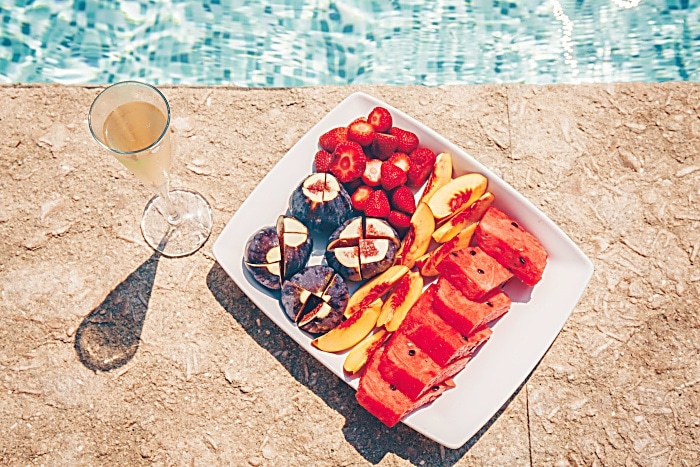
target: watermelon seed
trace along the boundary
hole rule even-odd
[[[471,250],[470,253],[472,256],[475,256],[476,254],[475,250]]]
[[[485,274],[485,272],[481,269],[477,269],[477,272],[480,274]]]
[[[450,253],[452,256],[457,256],[457,252],[454,251]]]
[[[515,222],[511,222],[511,225],[517,228],[519,227],[517,223]]]
[[[439,386],[435,385],[434,387],[433,385],[431,389],[434,391],[438,391],[440,388]]]
[[[464,341],[468,340],[468,336],[464,335],[462,335],[463,340],[466,340]]]
[[[524,265],[525,263],[526,265],[526,261],[522,256],[520,257],[519,258],[520,263]]]
[[[393,391],[395,391],[397,389],[395,385],[391,384],[390,386],[390,390]]]
[[[487,305],[490,307],[493,307],[493,304],[489,301],[487,301],[486,304]]]
[[[414,349],[410,349],[408,352],[409,357],[410,356],[414,356],[416,352]]]

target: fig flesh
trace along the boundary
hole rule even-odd
[[[348,219],[352,213],[352,206],[349,194],[333,175],[329,173],[315,173],[310,175],[299,184],[290,197],[289,204],[289,212],[312,230],[320,232],[335,229]]]

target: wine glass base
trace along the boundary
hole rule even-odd
[[[170,194],[170,198],[181,214],[181,221],[175,225],[171,225],[167,220],[167,213],[164,200],[159,196],[153,197],[146,206],[141,222],[141,228],[144,239],[155,250],[168,257],[179,257],[189,255],[198,250],[206,241],[211,233],[212,223],[212,210],[205,198],[198,193],[187,190],[172,190]]]

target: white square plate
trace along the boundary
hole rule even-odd
[[[421,146],[431,148],[435,153],[448,152],[453,156],[454,177],[469,172],[480,172],[488,178],[488,188],[495,196],[494,205],[508,214],[541,241],[549,256],[542,280],[533,289],[513,280],[506,289],[513,301],[511,309],[493,327],[494,333],[463,371],[455,379],[457,386],[432,403],[404,419],[404,423],[420,433],[449,448],[457,449],[471,438],[502,406],[531,372],[553,342],[581,297],[592,275],[593,264],[558,227],[531,203],[497,176],[458,147],[429,128],[389,105],[363,93],[354,93],[339,104],[298,141],[260,183],[230,220],[212,247],[216,259],[244,293],[278,326],[321,363],[356,389],[359,378],[349,378],[343,371],[344,354],[325,353],[311,346],[311,337],[297,328],[287,317],[279,303],[279,292],[272,293],[256,283],[243,267],[243,255],[246,242],[260,227],[274,225],[278,215],[286,212],[289,197],[294,189],[312,170],[319,137],[331,128],[348,125],[355,118],[368,115],[375,106],[383,106],[392,113],[394,125],[417,133]],[[326,241],[316,236],[311,264],[320,264]]]

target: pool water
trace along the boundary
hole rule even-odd
[[[426,85],[521,82],[536,84],[629,81],[661,82],[671,80],[700,81],[700,0],[344,0],[273,0],[269,1],[203,0],[130,1],[122,0],[1,0],[0,5],[0,82],[110,83],[133,78],[157,84],[176,83],[195,85],[231,84],[255,87],[358,84],[417,84]]]

